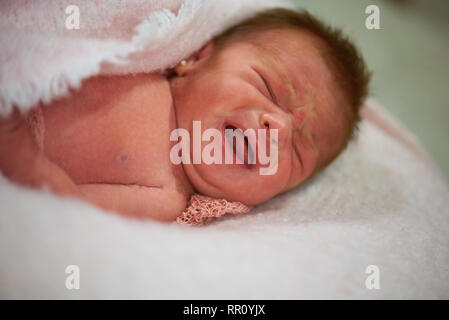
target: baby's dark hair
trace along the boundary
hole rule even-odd
[[[294,11],[282,8],[275,8],[262,11],[234,26],[228,29],[216,37],[214,41],[217,48],[223,47],[230,41],[235,39],[242,35],[246,35],[252,32],[277,29],[291,29],[305,31],[310,33],[320,39],[324,45],[320,47],[320,52],[325,62],[332,72],[337,84],[343,91],[350,111],[351,125],[349,129],[347,137],[340,151],[344,149],[359,120],[359,110],[367,96],[371,74],[368,70],[361,54],[351,41],[344,35],[340,29],[331,27],[321,21],[313,16],[305,10],[298,11]],[[324,167],[334,159],[340,152],[339,152],[320,165],[320,168]]]

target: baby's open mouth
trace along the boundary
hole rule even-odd
[[[254,153],[253,149],[248,141],[248,137],[244,135],[243,130],[242,130],[232,125],[226,125],[225,128],[225,135],[227,143],[232,147],[233,152],[237,158],[239,158],[247,168],[250,168],[253,163],[254,165]],[[243,138],[244,143],[243,154],[237,147],[237,145],[241,139]],[[237,138],[234,142],[232,141],[234,134]]]

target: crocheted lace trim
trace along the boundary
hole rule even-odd
[[[195,194],[192,195],[186,208],[176,220],[177,223],[186,225],[195,226],[202,225],[212,219],[220,217],[226,214],[241,214],[248,213],[251,209],[251,208],[239,202],[233,202],[222,199],[217,199],[202,195]]]

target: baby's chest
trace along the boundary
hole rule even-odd
[[[173,143],[169,139],[170,133],[176,126],[175,117],[171,97],[168,89],[161,84],[158,88],[143,86],[136,86],[120,95],[112,103],[99,106],[86,107],[76,110],[79,106],[68,103],[60,109],[49,109],[45,111],[46,128],[45,141],[45,151],[48,157],[65,170],[77,184],[107,183],[120,184],[162,185],[174,178],[173,172],[182,168],[174,168],[169,159],[170,149]],[[151,90],[159,90],[151,95]]]

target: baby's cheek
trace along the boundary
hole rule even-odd
[[[296,109],[295,109],[291,112],[293,113],[294,125],[296,127],[300,127],[304,121],[305,117],[305,113],[304,110]]]
[[[276,170],[274,174],[266,176],[259,176],[261,177],[259,185],[264,189],[270,192],[273,196],[278,194],[283,191],[284,188],[287,182],[288,183],[291,172],[291,158],[286,151],[280,151],[280,152],[277,164],[272,165],[274,170]]]

